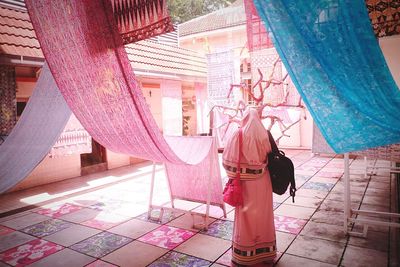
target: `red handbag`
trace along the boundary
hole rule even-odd
[[[238,162],[236,171],[236,175],[235,179],[229,179],[223,191],[223,201],[228,204],[234,207],[237,207],[243,205],[242,187],[240,179],[240,161],[241,157],[242,139],[242,130],[240,127],[239,132],[239,151]]]

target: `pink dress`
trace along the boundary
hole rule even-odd
[[[274,221],[272,191],[271,183],[268,170],[265,168],[267,164],[267,153],[271,151],[268,134],[261,121],[256,110],[250,109],[242,121],[243,143],[240,163],[241,167],[241,179],[243,194],[243,206],[237,207],[235,213],[232,254],[232,261],[241,265],[251,265],[263,262],[272,262],[276,255],[276,239]],[[223,164],[229,178],[234,178],[238,159],[239,147],[238,129],[227,142],[223,155]]]

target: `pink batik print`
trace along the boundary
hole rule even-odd
[[[194,232],[178,228],[163,225],[165,226],[160,227],[140,238],[138,240],[143,242],[161,247],[169,249],[173,249],[191,237],[195,234]]]
[[[68,105],[81,123],[94,139],[112,151],[158,162],[165,162],[184,163],[169,147],[155,121],[144,97],[131,65],[115,22],[110,1],[74,1],[68,2],[60,1],[44,0],[42,1],[26,1],[27,8],[38,40],[60,91],[63,95]],[[59,43],[59,32],[68,37],[68,42]],[[93,9],[96,12],[86,12]],[[76,90],[83,87],[86,90]],[[199,155],[194,154],[194,159]]]
[[[64,248],[63,247],[48,241],[40,239],[36,239],[29,242],[14,248],[8,250],[0,254],[0,260],[4,262],[13,266],[25,266],[37,261],[54,253]]]
[[[279,215],[275,215],[274,217],[275,227],[277,231],[287,232],[290,233],[294,234],[298,234],[307,222],[308,221],[296,218],[283,216]]]
[[[79,210],[83,208],[82,207],[75,205],[67,203],[61,205],[45,209],[43,209],[36,211],[36,213],[54,218],[58,218],[62,216]]]

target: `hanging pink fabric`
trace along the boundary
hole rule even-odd
[[[185,163],[178,158],[165,141],[152,116],[139,87],[123,46],[123,42],[119,34],[114,19],[110,2],[105,0],[73,1],[27,0],[26,2],[32,23],[44,54],[58,86],[66,101],[75,115],[92,137],[101,144],[112,151],[158,162]],[[203,159],[192,159],[199,162]]]
[[[118,27],[120,33],[124,43],[127,44],[150,38],[161,34],[169,32],[174,30],[172,22],[168,14],[166,0],[111,0],[113,11]]]
[[[165,163],[168,181],[170,186],[171,196],[172,199],[180,199],[202,203],[206,203],[208,191],[210,188],[210,203],[223,209],[224,205],[222,198],[222,182],[218,159],[217,148],[213,137],[200,136],[192,137],[184,136],[186,137],[166,137],[167,142],[179,152],[178,156],[186,161],[196,157],[205,157],[199,164],[194,166],[188,165],[178,165],[170,163]],[[201,154],[197,156],[194,154]]]

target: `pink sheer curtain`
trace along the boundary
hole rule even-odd
[[[187,137],[167,137],[166,140],[172,147],[178,148],[180,158],[190,162],[193,157],[205,157],[198,165],[186,165],[184,166],[171,163],[165,163],[167,176],[171,191],[171,197],[174,199],[181,199],[199,202],[206,203],[208,191],[210,189],[211,194],[210,198],[211,204],[223,207],[222,192],[222,182],[218,160],[217,148],[213,137],[198,137],[200,136],[191,137],[185,136]],[[199,154],[197,156],[193,154]]]

